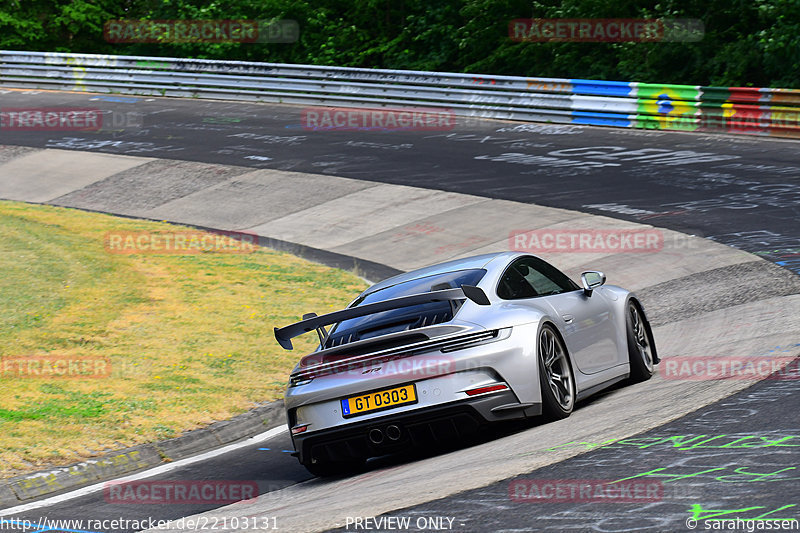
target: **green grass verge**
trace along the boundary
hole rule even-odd
[[[187,229],[167,224],[132,220],[62,208],[0,201],[0,356],[5,360],[22,357],[108,358],[111,373],[93,378],[22,376],[9,372],[0,373],[0,476],[7,477],[53,465],[70,464],[109,450],[170,437],[246,411],[257,403],[281,398],[288,374],[298,357],[314,348],[311,334],[295,340],[295,352],[283,351],[274,340],[271,328],[297,320],[305,312],[324,313],[344,306],[367,285],[356,275],[305,261],[293,256],[261,248],[250,254],[203,253],[194,255],[110,254],[104,247],[104,235],[109,231],[166,232]]]

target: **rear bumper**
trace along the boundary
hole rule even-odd
[[[300,434],[292,437],[300,463],[353,461],[420,447],[428,447],[455,442],[474,434],[483,426],[490,422],[526,418],[541,414],[541,404],[520,404],[512,391],[466,400],[355,422],[325,430],[316,431],[307,435]],[[376,429],[384,436],[381,443],[375,443],[368,435]],[[390,434],[397,435],[396,431],[386,431],[392,425],[400,431],[397,439],[388,438]]]

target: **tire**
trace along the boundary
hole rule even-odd
[[[636,383],[649,380],[654,373],[654,364],[655,344],[650,326],[645,320],[641,309],[637,303],[630,301],[627,307],[626,320],[627,340],[630,369],[630,383]]]
[[[576,398],[575,379],[564,344],[552,326],[545,324],[540,330],[537,348],[537,354],[542,401],[542,413],[546,420],[558,420],[568,417],[573,410]]]

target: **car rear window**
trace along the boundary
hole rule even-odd
[[[326,343],[327,348],[385,334],[408,330],[449,321],[453,318],[453,311],[449,301],[434,302],[386,311],[362,317],[346,320],[334,326]],[[487,272],[483,269],[468,269],[431,275],[393,285],[369,294],[357,300],[351,307],[415,294],[459,287],[463,285],[476,285]]]

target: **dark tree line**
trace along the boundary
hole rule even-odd
[[[0,49],[188,57],[480,73],[727,86],[763,86],[800,88],[800,0],[483,0],[214,0],[207,2],[196,0],[0,0]],[[699,18],[705,26],[705,36],[698,42],[620,42],[612,43],[552,42],[513,42],[508,36],[508,21],[517,18]],[[103,28],[106,21],[118,19],[274,19],[294,19],[300,24],[300,39],[294,43],[112,43],[104,40]]]

